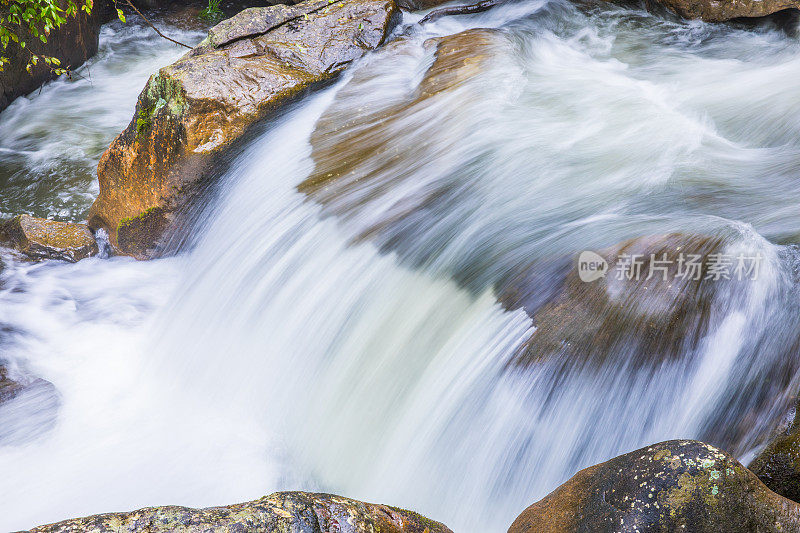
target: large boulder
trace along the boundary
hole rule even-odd
[[[30,73],[25,69],[31,52],[40,55],[57,57],[64,67],[75,69],[96,53],[98,48],[100,26],[106,16],[107,4],[97,0],[90,16],[80,11],[76,17],[69,17],[61,27],[51,31],[45,44],[25,31],[21,36],[26,43],[25,50],[11,43],[8,49],[2,51],[2,55],[8,56],[10,61],[0,73],[0,111],[6,108],[15,98],[32,92],[45,82],[55,77],[49,66],[42,62],[32,68]],[[0,17],[4,14],[2,5],[0,5]],[[66,1],[62,0],[60,4],[65,7]]]
[[[797,405],[795,405],[787,416],[773,433],[767,445],[755,459],[749,464],[749,469],[757,475],[772,491],[800,503],[800,423],[797,419]]]
[[[582,470],[543,499],[527,508],[509,528],[509,533],[616,532],[666,533],[679,531],[711,533],[744,533],[800,531],[800,505],[772,492],[753,474],[731,456],[709,445],[697,441],[675,440],[653,445],[619,456],[601,464]]]
[[[34,259],[59,259],[74,262],[98,253],[98,246],[89,227],[83,224],[68,223],[33,217],[24,213],[0,225],[0,242]]]
[[[383,43],[398,19],[399,13],[393,0],[308,0],[297,5],[250,8],[212,28],[206,40],[175,63],[162,69],[150,79],[140,95],[132,122],[112,143],[99,162],[98,171],[100,193],[90,211],[89,226],[107,229],[111,244],[119,253],[147,259],[164,251],[159,245],[167,230],[177,226],[183,209],[193,203],[221,153],[239,139],[257,121],[296,98],[305,90],[330,80],[354,60]]]
[[[689,19],[700,19],[707,22],[723,22],[738,18],[754,18],[767,16],[788,9],[800,9],[800,1],[793,0],[667,0],[658,0],[663,4],[682,17]]]
[[[123,531],[152,533],[178,531],[185,532],[209,532],[242,531],[254,532],[357,533],[453,533],[447,527],[413,512],[383,505],[371,504],[333,495],[296,492],[283,492],[273,494],[251,502],[221,507],[198,509],[170,506],[143,509],[127,513],[114,513],[91,516],[33,528],[31,532],[43,533],[90,532],[98,533]]]
[[[536,329],[514,362],[519,365],[529,365],[558,354],[599,365],[612,356],[626,356],[635,364],[657,363],[689,352],[696,347],[708,330],[712,302],[718,295],[735,294],[730,286],[738,281],[708,278],[710,258],[724,250],[724,239],[720,237],[674,233],[636,238],[596,252],[599,259],[608,263],[605,275],[589,281],[582,280],[579,265],[582,256],[576,254],[564,281],[543,298],[538,294],[543,281],[552,266],[554,274],[562,270],[559,264],[545,265],[542,276],[536,276],[540,264],[536,263],[497,286],[498,298],[508,309],[523,307],[533,319]],[[690,258],[692,265],[700,264],[689,271]]]

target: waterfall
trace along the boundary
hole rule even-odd
[[[306,98],[267,125],[221,177],[190,249],[175,257],[139,262],[124,257],[32,264],[6,254],[0,280],[1,357],[54,385],[51,395],[25,397],[0,410],[0,424],[20,424],[35,412],[48,427],[40,431],[15,430],[16,439],[0,441],[0,530],[17,529],[79,515],[158,505],[214,506],[252,499],[276,490],[318,490],[411,508],[462,532],[503,532],[519,512],[582,468],[655,441],[677,438],[704,438],[743,456],[784,406],[796,383],[772,378],[797,370],[790,356],[797,337],[796,249],[786,245],[800,229],[793,192],[799,165],[798,42],[766,24],[752,28],[677,22],[613,6],[579,7],[560,2],[518,2],[478,16],[445,18],[424,29],[412,25],[419,15],[407,15],[397,42],[360,60],[336,84]],[[729,246],[764,255],[759,278],[742,290],[722,283],[708,315],[708,333],[680,357],[641,367],[624,348],[599,367],[555,356],[525,369],[508,365],[536,330],[525,309],[504,309],[497,294],[506,277],[530,262],[554,260],[640,236],[676,231],[724,235]],[[359,124],[371,111],[398,110],[378,128],[401,154],[399,166],[386,171],[384,159],[366,158],[364,181],[316,196],[297,189],[315,171],[315,130],[330,121]],[[407,106],[435,57],[429,39],[487,26],[498,30],[490,66],[427,105]],[[33,108],[67,90],[58,81],[0,115],[0,149],[17,155],[9,165],[36,166],[19,154],[38,153],[45,167],[66,159],[59,150],[46,151],[47,139],[13,136],[4,125],[33,120]],[[86,88],[72,97],[90,128],[99,89]],[[126,61],[109,54],[91,68],[113,70]],[[176,51],[151,56],[139,79]],[[72,156],[84,167],[100,155],[90,150]],[[341,128],[320,142],[339,142],[353,132]],[[42,195],[36,207],[51,215],[51,196]],[[108,30],[103,41],[109,48],[120,35]],[[538,282],[556,287],[563,277],[554,275]],[[83,195],[86,176],[68,190]],[[136,92],[126,92],[129,110]]]

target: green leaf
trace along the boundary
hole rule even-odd
[[[119,20],[124,23],[126,22],[126,20],[123,12],[121,9],[117,8],[116,10],[118,15]]]

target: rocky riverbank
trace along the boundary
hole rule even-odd
[[[235,531],[259,532],[354,533],[453,533],[446,526],[413,512],[393,507],[366,503],[334,495],[297,492],[279,492],[255,501],[222,507],[199,509],[172,506],[143,509],[127,513],[115,513],[91,516],[33,528],[30,533],[52,533],[85,532],[108,533],[121,531],[154,533],[180,531],[185,532],[212,532]]]
[[[800,531],[800,504],[772,492],[750,471],[728,454],[712,446],[696,441],[675,440],[652,445],[620,456],[581,471],[544,498],[525,509],[509,528],[508,533],[548,533],[636,531],[653,533],[679,531],[733,533]],[[31,533],[103,532],[232,531],[257,531],[270,532],[301,531],[311,533],[453,533],[446,526],[413,512],[393,507],[366,503],[339,496],[298,492],[281,492],[250,502],[222,507],[195,509],[171,506],[149,508],[131,512],[95,515],[32,528]]]

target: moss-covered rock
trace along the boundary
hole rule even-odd
[[[19,215],[0,226],[0,242],[34,259],[59,259],[74,262],[98,253],[98,247],[90,229],[84,224],[67,223],[38,218],[27,215]]]
[[[743,533],[800,531],[800,505],[772,492],[751,472],[729,455],[709,445],[696,441],[674,440],[653,445],[619,456],[604,463],[582,470],[543,499],[527,508],[510,527],[509,533],[601,532],[634,532],[651,533],[664,532]]]
[[[413,512],[383,505],[370,504],[334,495],[297,492],[280,492],[251,502],[215,508],[195,509],[174,506],[149,508],[131,512],[96,515],[33,528],[32,532],[43,533],[92,532],[99,533],[124,531],[153,533],[178,531],[183,532],[219,532],[228,531],[286,533],[292,532],[317,533],[452,533],[447,527]]]
[[[800,503],[800,423],[797,419],[797,405],[795,405],[787,418],[774,432],[766,447],[749,465],[749,469],[757,475],[772,491]]]
[[[89,224],[94,228],[106,228],[112,246],[120,253],[146,258],[163,253],[159,245],[168,229],[178,226],[183,212],[196,198],[219,155],[239,139],[258,120],[291,101],[305,90],[331,79],[356,58],[383,43],[400,15],[393,0],[308,0],[297,5],[250,8],[212,28],[207,39],[175,63],[162,69],[150,79],[140,95],[132,122],[112,143],[101,159],[98,168],[100,193],[90,211]]]

